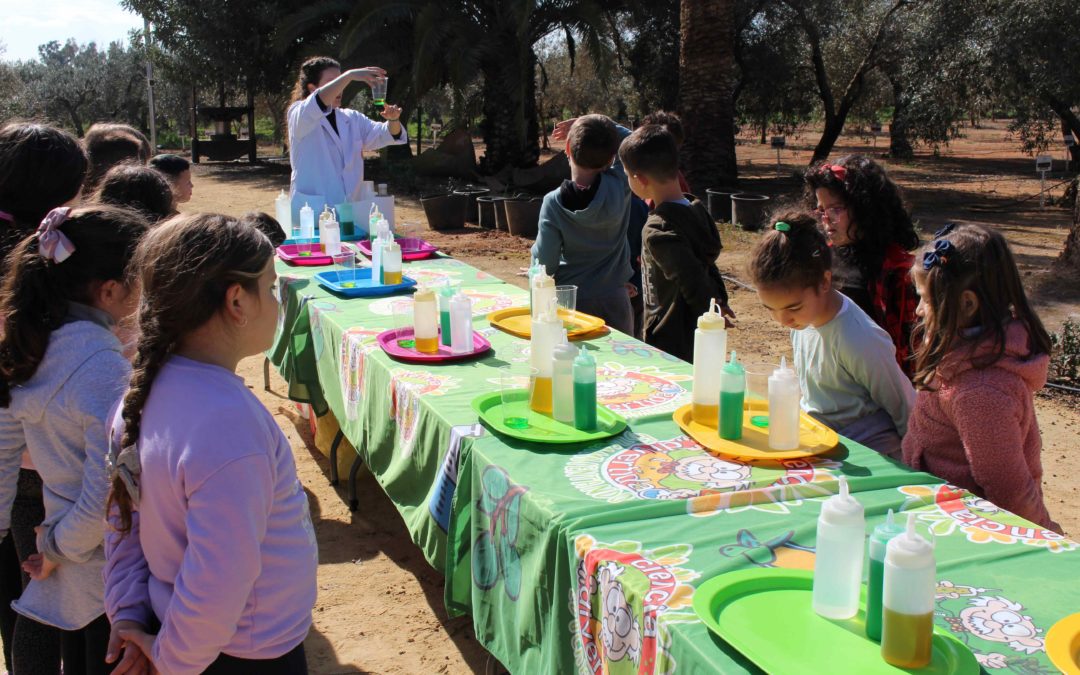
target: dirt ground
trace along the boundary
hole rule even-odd
[[[360,509],[350,514],[342,490],[328,485],[328,466],[293,404],[280,396],[284,383],[274,375],[271,393],[262,392],[262,359],[248,359],[240,370],[276,417],[293,445],[301,479],[308,490],[320,549],[319,590],[314,629],[306,644],[313,673],[482,673],[490,665],[487,654],[476,641],[469,618],[448,620],[442,602],[442,576],[426,564],[392,505],[369,474],[360,479]],[[1049,330],[1058,330],[1065,318],[1080,316],[1080,280],[1065,278],[1051,267],[1067,234],[1067,214],[1061,207],[1039,208],[1039,180],[1032,161],[1008,139],[1004,122],[988,122],[980,129],[972,129],[937,156],[926,152],[909,162],[887,162],[890,171],[904,186],[922,231],[931,233],[950,219],[986,223],[1002,229],[1014,248],[1029,292]],[[1075,451],[1080,425],[1080,396],[1043,392],[1035,404],[1043,436],[1046,498],[1053,516],[1072,536],[1080,536],[1080,458]],[[195,196],[183,211],[205,210],[236,214],[255,209],[273,212],[273,199],[279,189],[288,187],[288,171],[279,166],[229,164],[194,168]],[[725,227],[722,231],[725,247],[718,264],[730,281],[731,305],[740,317],[735,337],[740,353],[754,359],[774,361],[789,348],[785,331],[772,324],[758,304],[754,293],[734,282],[745,279],[745,261],[756,235]],[[780,198],[797,194],[801,183],[794,174],[808,162],[816,135],[790,138],[777,172],[775,151],[748,136],[739,140],[740,188]],[[425,236],[449,254],[523,287],[519,272],[527,263],[530,241],[470,226],[464,231],[445,233],[426,232]],[[887,149],[887,138],[843,137],[833,157],[852,151],[879,155]],[[403,198],[398,201],[399,219],[425,223],[416,199]],[[1064,179],[1053,173],[1048,186]],[[1060,197],[1064,187],[1056,187],[1051,196]]]

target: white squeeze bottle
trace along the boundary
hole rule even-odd
[[[574,400],[574,377],[573,372],[574,360],[577,356],[578,351],[576,347],[565,342],[556,346],[554,350],[553,383],[553,416],[556,420],[570,425],[574,424],[575,417]]]
[[[451,319],[451,351],[455,354],[462,354],[472,352],[474,348],[474,340],[472,318],[472,300],[460,291],[452,297],[450,305]]]
[[[553,410],[552,394],[553,384],[553,352],[559,334],[555,331],[561,330],[562,325],[557,316],[557,306],[554,296],[548,305],[532,323],[530,343],[530,365],[536,372],[532,379],[530,391],[530,408],[536,412],[551,414]]]
[[[383,243],[386,238],[382,231],[378,231],[371,244],[372,252],[372,284],[380,286],[383,282],[383,264],[382,260],[383,252]]]
[[[792,450],[799,447],[800,391],[795,371],[786,364],[786,357],[782,357],[779,368],[774,371],[768,380],[769,414],[769,448],[775,450]]]
[[[382,249],[382,283],[386,285],[396,285],[402,283],[403,278],[402,265],[402,253],[399,244],[391,238],[387,238],[380,241]]]
[[[341,239],[340,226],[336,218],[336,212],[328,208],[320,217],[320,222],[319,239],[325,253],[330,256],[341,254]]]
[[[315,235],[314,213],[312,208],[305,202],[304,206],[300,209],[300,238],[305,239],[312,239]]]
[[[421,287],[414,295],[414,338],[416,350],[422,353],[436,353],[439,347],[438,342],[438,313],[434,292],[425,287]]]
[[[377,205],[373,203],[369,210],[368,229],[369,241],[374,241],[377,237],[378,232],[377,227],[378,223],[382,216],[378,209]]]
[[[555,284],[554,279],[548,275],[545,267],[540,264],[538,273],[533,277],[531,298],[532,306],[532,320],[536,321],[539,316],[542,312],[546,311],[550,303],[556,301]]]
[[[814,611],[825,618],[843,620],[855,616],[859,609],[865,541],[865,523],[863,506],[850,495],[846,477],[842,475],[839,479],[839,494],[834,495],[824,502],[818,519],[812,602]]]
[[[881,650],[883,659],[889,664],[905,669],[918,669],[928,665],[932,655],[931,651],[936,580],[936,564],[933,545],[915,532],[915,519],[909,512],[906,532],[890,539],[886,548],[882,604],[883,608]]]
[[[275,217],[284,232],[286,237],[296,238],[299,234],[298,230],[294,230],[292,221],[291,210],[291,201],[287,193],[282,189],[275,201]]]
[[[727,344],[726,325],[716,300],[712,299],[709,311],[700,316],[694,336],[694,354],[692,400],[692,417],[694,422],[718,429],[719,421],[720,381],[725,361]]]

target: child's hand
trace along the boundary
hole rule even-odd
[[[725,303],[720,305],[720,312],[725,319],[726,328],[731,328],[736,325],[735,321],[736,315],[732,309]]]
[[[114,675],[147,675],[158,672],[153,666],[150,655],[153,644],[153,638],[145,633],[142,625],[133,621],[121,620],[112,625],[105,659],[106,663],[115,663],[120,656],[121,648],[123,652],[123,656],[112,671]],[[147,638],[127,638],[123,636],[130,631],[130,635],[138,634]]]
[[[557,123],[554,128],[552,135],[552,139],[558,141],[565,141],[567,138],[570,130],[577,118],[573,118]]]
[[[51,574],[59,565],[39,552],[31,555],[22,564],[22,568],[33,580],[40,581],[48,578]]]
[[[366,67],[347,71],[352,80],[363,82],[369,86],[371,86],[379,80],[386,77],[386,71],[379,67]]]
[[[388,104],[384,106],[381,112],[381,116],[388,121],[395,121],[399,120],[402,111],[400,106]]]
[[[637,287],[633,283],[627,282],[625,285],[630,298],[636,298],[639,294]]]

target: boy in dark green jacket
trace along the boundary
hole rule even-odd
[[[682,192],[678,179],[678,153],[674,137],[660,125],[647,125],[638,129],[621,144],[619,153],[631,190],[638,196],[656,205],[643,230],[642,266],[645,309],[644,338],[647,343],[687,361],[693,361],[694,332],[698,317],[708,310],[711,299],[717,299],[726,318],[735,316],[728,306],[727,293],[715,262],[722,248],[719,232],[707,210],[699,201]]]

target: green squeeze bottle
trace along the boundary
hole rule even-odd
[[[451,342],[452,331],[451,324],[451,303],[455,290],[448,281],[439,291],[438,298],[438,303],[440,315],[440,323],[441,333],[440,341],[444,346],[451,347]]]
[[[742,435],[745,387],[745,372],[742,366],[738,363],[736,352],[733,350],[728,364],[722,369],[720,381],[720,396],[719,437],[726,440],[740,440]]]
[[[866,635],[870,639],[880,643],[882,635],[882,615],[883,609],[882,600],[884,576],[884,568],[887,545],[890,540],[904,532],[904,528],[894,522],[894,514],[891,508],[888,513],[886,522],[875,527],[870,537],[869,544],[869,578],[866,603]]]
[[[574,424],[576,429],[589,432],[596,430],[597,420],[596,361],[587,349],[581,349],[579,355],[575,358],[573,370],[574,404]]]

